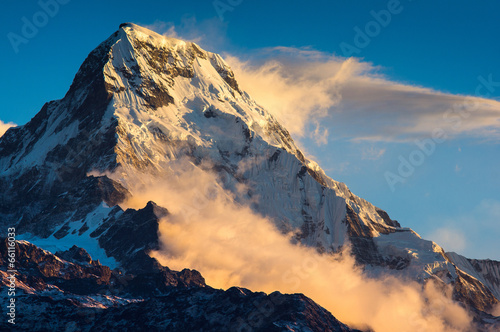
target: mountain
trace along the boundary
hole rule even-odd
[[[147,176],[159,177],[176,161],[186,160],[195,167],[217,174],[218,185],[242,203],[248,202],[253,211],[272,220],[282,233],[294,232],[293,241],[326,254],[336,253],[349,245],[358,263],[371,276],[391,274],[425,283],[430,280],[453,286],[453,297],[475,312],[478,320],[491,318],[488,313],[500,302],[499,262],[472,260],[445,251],[439,245],[423,239],[411,229],[402,227],[384,211],[352,193],[346,185],[329,178],[315,162],[307,159],[294,142],[287,130],[266,110],[241,89],[233,72],[219,55],[205,51],[194,43],[166,37],[127,22],[90,53],[81,66],[64,98],[46,103],[35,117],[25,125],[9,129],[0,139],[0,224],[2,231],[14,226],[18,237],[51,252],[72,250],[74,243],[84,249],[101,264],[134,276],[165,270],[149,253],[160,248],[158,233],[160,220],[170,215],[169,206],[161,206],[152,201],[137,209],[122,209],[123,203],[132,198],[136,189],[130,185]],[[244,303],[249,290],[220,292],[195,290],[208,293],[202,296],[221,298],[240,292]],[[293,298],[291,308],[304,305],[318,314],[319,307],[306,298]],[[110,324],[114,316],[136,312],[131,302],[122,309],[113,309],[105,321]],[[171,306],[169,298],[153,299],[150,306],[160,305]],[[176,290],[181,298],[188,299],[191,291]],[[199,307],[208,311],[206,302]],[[209,310],[224,310],[221,306]]]

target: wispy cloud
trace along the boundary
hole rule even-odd
[[[406,141],[429,136],[436,130],[442,130],[450,139],[466,135],[489,140],[500,140],[500,102],[482,97],[455,95],[441,92],[426,88],[393,81],[381,74],[381,68],[354,58],[347,59],[305,48],[276,47],[262,50],[264,61],[243,61],[233,56],[227,56],[227,60],[232,67],[241,86],[246,90],[260,103],[273,113],[295,134],[300,136],[313,134],[319,126],[327,130],[337,138],[346,138],[359,141]],[[484,92],[498,85],[492,77],[480,77],[477,82],[470,82],[473,88],[489,81],[494,83],[477,90]]]
[[[437,225],[441,225],[424,236],[436,242],[447,251],[455,251],[468,257],[475,258],[486,259],[484,258],[498,259],[497,255],[491,258],[491,254],[500,252],[500,246],[498,243],[497,238],[500,231],[500,201],[493,199],[484,199],[468,213],[461,213],[455,216],[443,217],[436,217],[431,220]]]
[[[174,38],[181,38],[183,37],[179,36],[173,23],[161,21],[157,20],[151,24],[144,25],[144,27],[148,29],[156,32],[165,36],[171,37]]]
[[[442,227],[433,231],[428,237],[441,246],[447,251],[462,252],[466,247],[466,238],[464,234],[461,230],[450,227]]]
[[[367,160],[377,160],[379,159],[385,154],[386,150],[385,148],[377,148],[373,146],[369,146],[371,147],[365,147],[362,149],[362,153],[361,158]]]
[[[193,16],[186,15],[182,17],[180,24],[174,24],[174,22],[158,20],[150,24],[136,23],[165,36],[182,39],[188,41],[194,42],[205,48],[207,51],[220,52],[228,46],[227,33],[227,24],[215,17],[207,19],[199,20]]]
[[[6,123],[1,120],[0,121],[0,137],[4,135],[4,134],[9,128],[17,126],[15,123],[11,122]]]
[[[240,85],[254,97],[256,101],[265,107],[279,119],[292,134],[301,137],[307,135],[315,139],[318,144],[326,144],[330,130],[321,122],[330,117],[339,105],[341,98],[338,87],[350,76],[363,70],[363,65],[351,59],[344,61],[323,61],[323,55],[317,51],[297,49],[296,58],[290,59],[277,57],[282,51],[286,57],[295,49],[287,48],[274,48],[262,51],[276,58],[257,65],[242,61],[236,57],[227,55],[226,59],[232,68]],[[303,59],[314,59],[317,63]]]

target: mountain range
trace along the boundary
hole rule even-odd
[[[53,330],[89,331],[111,329],[190,331],[345,331],[375,329],[369,323],[345,325],[306,294],[263,293],[233,285],[225,291],[210,287],[195,266],[169,266],[168,257],[174,257],[181,246],[166,240],[162,227],[181,225],[204,218],[203,211],[217,208],[216,203],[221,201],[265,219],[294,246],[310,249],[318,255],[332,257],[349,253],[364,275],[372,279],[392,277],[424,285],[430,281],[451,292],[452,299],[470,313],[475,330],[500,328],[498,313],[500,298],[500,262],[467,258],[443,248],[390,218],[388,213],[352,193],[346,185],[328,177],[318,164],[307,158],[278,120],[240,87],[232,70],[218,54],[207,52],[194,43],[163,36],[131,23],[126,23],[90,53],[79,69],[67,93],[62,99],[49,102],[27,124],[9,129],[0,139],[0,224],[3,237],[9,227],[16,230],[17,298],[20,305],[16,326],[32,331]],[[7,239],[1,246],[2,289],[7,285]],[[223,221],[231,238],[238,242],[238,227],[231,228],[230,219]],[[162,187],[169,187],[170,194],[162,197]],[[4,329],[13,327],[2,321]],[[8,302],[6,291],[1,296]]]

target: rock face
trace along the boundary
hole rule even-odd
[[[74,246],[69,250],[54,255],[25,241],[19,241],[16,246],[18,276],[16,300],[20,308],[16,318],[16,329],[27,331],[99,331],[118,330],[213,331],[305,331],[354,331],[334,318],[330,313],[301,294],[285,295],[276,292],[268,295],[234,287],[225,291],[213,289],[206,286],[199,272],[188,270],[176,272],[160,266],[154,272],[134,274],[122,274],[93,260],[84,249]],[[2,303],[6,303],[7,292],[3,290],[8,284],[6,262],[8,258],[6,239],[0,241],[0,275]],[[11,325],[2,319],[0,329],[5,331],[13,329]]]
[[[133,24],[126,23],[90,53],[78,71],[69,90],[63,99],[46,103],[35,117],[24,126],[9,129],[0,139],[0,230],[15,227],[19,237],[54,252],[70,250],[63,259],[83,265],[89,259],[83,252],[75,253],[74,244],[84,248],[90,256],[113,269],[120,268],[125,274],[155,273],[162,268],[147,254],[158,247],[158,225],[160,219],[169,215],[169,206],[160,207],[152,201],[141,209],[123,210],[119,205],[132,196],[129,180],[146,174],[160,176],[174,160],[186,158],[196,167],[213,171],[218,175],[218,184],[244,201],[252,201],[252,209],[274,221],[279,230],[295,232],[297,241],[326,254],[335,252],[349,243],[356,258],[369,274],[390,273],[423,282],[432,278],[455,287],[455,298],[483,313],[492,309],[499,301],[498,262],[463,260],[445,253],[437,244],[423,239],[411,229],[404,228],[384,211],[350,192],[346,185],[329,178],[316,163],[304,157],[285,128],[269,113],[240,88],[232,71],[219,55],[202,50],[197,44],[163,36]],[[248,189],[242,198],[239,189],[244,184]],[[143,277],[157,281],[164,277]]]
[[[102,294],[111,294],[118,292],[125,294],[132,294],[136,296],[149,296],[158,291],[163,291],[171,287],[206,287],[205,282],[202,276],[196,271],[187,269],[180,272],[172,271],[165,267],[158,266],[150,271],[140,271],[136,274],[124,274],[118,270],[112,270],[98,261],[94,261],[85,249],[74,246],[69,250],[55,254],[45,251],[26,241],[17,241],[16,246],[16,269],[19,273],[18,280],[27,287],[20,287],[27,293],[48,291],[52,289],[62,293],[67,292],[77,295]],[[6,272],[7,249],[6,240],[2,239],[0,250],[2,266]]]
[[[469,282],[473,284],[472,288],[466,285],[461,287],[468,288],[486,289],[492,294],[488,296],[500,299],[500,262],[489,260],[484,260],[470,259],[452,252],[449,252],[445,254],[454,265],[460,270],[461,276],[465,283]],[[480,296],[479,301],[484,301]],[[487,303],[490,301],[485,301]]]

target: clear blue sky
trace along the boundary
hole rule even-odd
[[[0,5],[2,33],[0,59],[2,66],[0,121],[23,124],[36,114],[45,102],[63,97],[80,65],[90,51],[117,29],[121,22],[131,22],[146,25],[162,22],[173,24],[179,32],[191,30],[206,31],[211,40],[200,40],[200,44],[212,51],[246,57],[264,48],[280,46],[305,47],[329,54],[344,55],[340,47],[343,42],[353,44],[357,26],[363,29],[373,18],[369,12],[388,8],[388,1],[301,1],[221,0],[233,9],[223,13],[223,22],[212,1],[62,1],[56,13],[15,51],[7,35],[11,32],[22,36],[23,16],[32,23],[34,18],[43,19],[39,2],[5,0]],[[452,249],[471,256],[500,259],[500,246],[495,244],[500,236],[500,151],[496,140],[485,137],[462,137],[446,141],[437,148],[404,184],[399,184],[393,193],[387,184],[383,174],[388,170],[394,171],[398,165],[398,156],[408,156],[415,148],[414,144],[373,142],[371,146],[386,151],[380,158],[360,158],[356,143],[346,139],[335,139],[335,132],[331,130],[328,145],[318,146],[305,138],[302,143],[310,154],[318,156],[319,163],[333,178],[347,183],[353,192],[386,210],[404,225],[411,227],[422,235],[442,239],[438,228],[456,229],[465,242]],[[475,95],[479,75],[500,81],[500,19],[500,1],[448,1],[400,0],[401,11],[391,16],[391,22],[354,55],[377,66],[390,79],[454,94]],[[498,99],[500,92],[498,87],[490,97]]]

